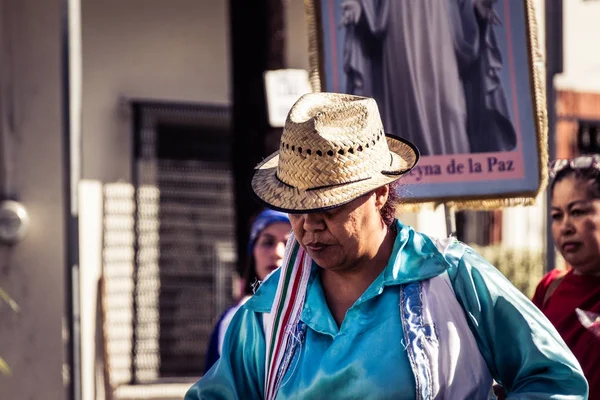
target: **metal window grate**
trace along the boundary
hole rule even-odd
[[[231,274],[235,266],[223,261],[225,251],[232,254],[234,225],[232,209],[232,177],[228,171],[211,169],[199,162],[166,160],[159,163],[160,211],[159,218],[161,222],[159,231],[160,243],[160,280],[159,313],[161,320],[159,342],[161,359],[160,374],[164,377],[197,374],[204,369],[204,352],[218,312],[223,310],[230,302],[231,292],[224,291],[225,287],[231,287]],[[233,256],[227,255],[225,261],[236,260]]]
[[[221,106],[193,106],[146,103],[133,103],[134,137],[133,184],[111,184],[105,186],[104,256],[106,337],[111,385],[150,383],[168,379],[200,376],[203,370],[206,347],[216,318],[232,303],[232,278],[236,263],[234,220],[233,181],[230,160],[229,109]]]

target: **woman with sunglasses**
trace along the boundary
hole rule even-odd
[[[590,387],[589,399],[600,400],[600,209],[600,155],[586,155],[569,160],[557,160],[551,164],[550,169],[552,202],[551,207],[552,233],[556,247],[570,266],[566,271],[556,269],[547,274],[537,287],[533,301],[555,326],[580,363]]]

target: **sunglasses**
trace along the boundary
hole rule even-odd
[[[574,170],[589,169],[594,168],[600,170],[600,155],[595,154],[593,155],[586,155],[580,156],[570,159],[559,159],[552,161],[549,165],[549,175],[552,180],[562,171],[568,168]]]

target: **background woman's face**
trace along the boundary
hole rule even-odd
[[[267,226],[259,235],[254,246],[253,253],[255,261],[256,273],[259,280],[263,281],[268,274],[282,265],[285,246],[291,230],[290,224],[285,222],[276,222]]]
[[[551,210],[553,236],[556,246],[567,262],[579,273],[600,273],[600,199],[593,199],[588,188],[588,183],[581,180],[574,175],[570,175],[555,184],[553,191]]]

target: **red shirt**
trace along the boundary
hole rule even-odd
[[[590,388],[589,400],[600,400],[600,276],[587,276],[575,275],[572,270],[567,273],[545,304],[542,304],[547,288],[552,281],[562,274],[560,270],[553,270],[544,277],[536,289],[533,301],[553,324],[575,356],[578,360],[588,381]]]

